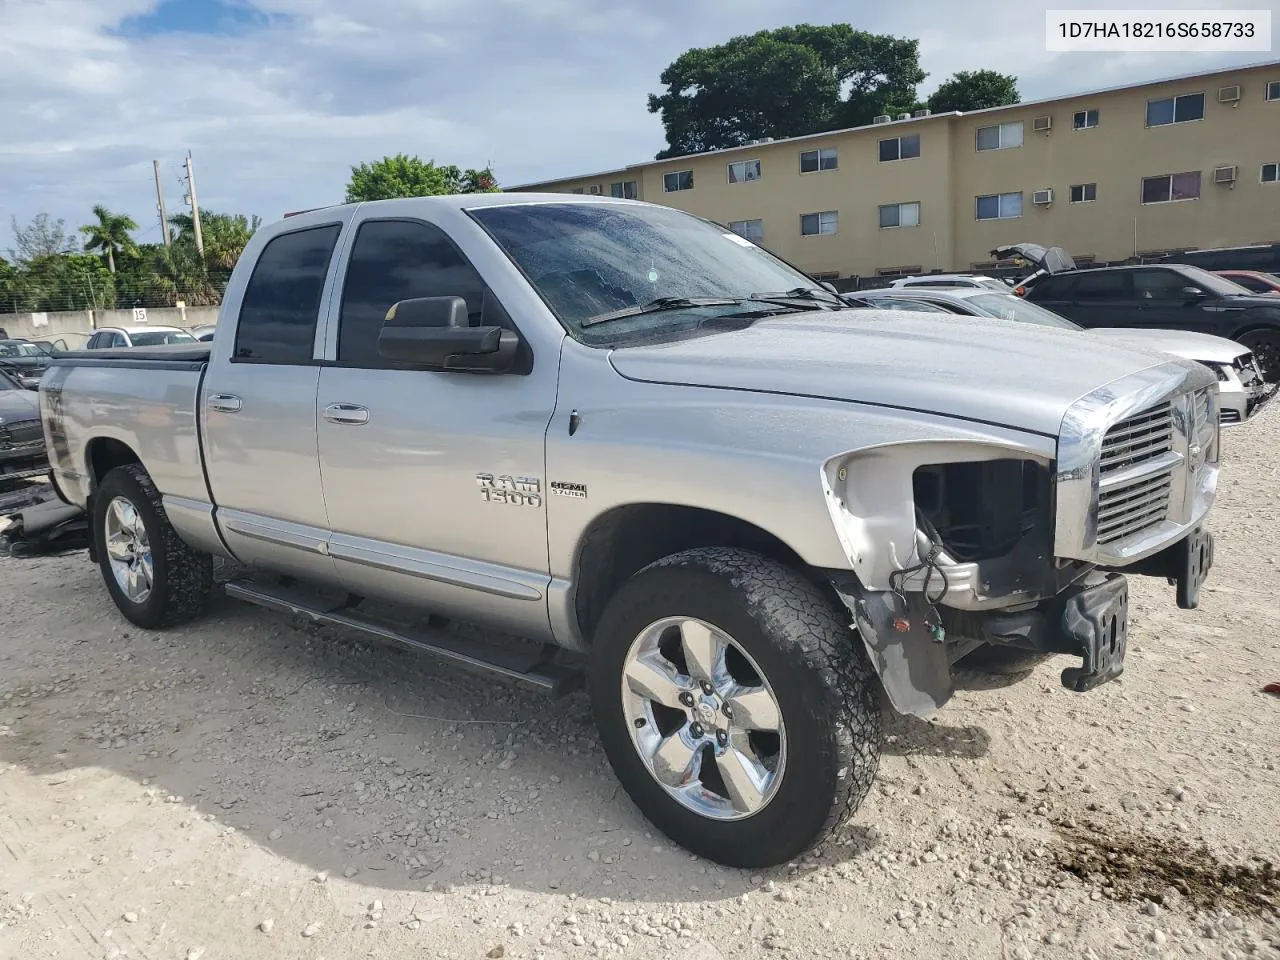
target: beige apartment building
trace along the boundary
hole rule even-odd
[[[670,205],[724,224],[822,279],[970,269],[990,264],[994,246],[1023,241],[1062,245],[1078,259],[1116,260],[1155,251],[1280,242],[1280,66],[1276,62],[972,112],[881,118],[868,126],[733,148],[508,189],[622,196]]]

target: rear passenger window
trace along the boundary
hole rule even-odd
[[[1075,299],[1080,300],[1122,298],[1126,296],[1128,287],[1127,274],[1120,272],[1085,273],[1076,279]]]
[[[319,307],[328,267],[341,227],[335,224],[281,235],[268,242],[260,255],[249,282],[240,311],[232,359],[287,365],[309,363],[312,359]]]
[[[395,303],[406,299],[455,296],[465,299],[472,326],[478,325],[484,308],[485,286],[477,271],[440,228],[420,221],[383,220],[365,222],[359,229],[350,258],[342,293],[337,360],[353,366],[379,368],[393,365],[379,356],[377,342],[388,309]]]
[[[1038,300],[1071,300],[1075,277],[1049,277],[1041,280],[1031,287],[1029,293],[1029,299]]]

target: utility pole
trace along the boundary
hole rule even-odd
[[[185,162],[188,195],[187,200],[192,208],[193,232],[197,251],[202,257],[204,252],[197,196],[191,154],[189,150]]]
[[[161,182],[159,160],[153,160],[153,166],[158,210],[163,240],[166,249],[170,247],[171,242]]]

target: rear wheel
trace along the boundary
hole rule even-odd
[[[672,839],[699,855],[735,867],[769,866],[790,860],[816,843],[862,802],[875,775],[880,747],[879,691],[861,645],[826,598],[799,573],[764,557],[736,549],[700,548],[668,557],[637,573],[609,603],[596,632],[590,676],[593,711],[610,764],[641,812]]]
[[[1251,331],[1241,336],[1239,342],[1250,349],[1257,359],[1265,379],[1269,384],[1280,380],[1280,331],[1264,329]]]
[[[93,515],[94,533],[100,567],[109,593],[124,616],[138,626],[151,629],[171,626],[195,618],[206,609],[212,586],[212,558],[197,552],[180,539],[166,518],[160,494],[142,466],[135,464],[115,468],[106,475],[95,494]]]

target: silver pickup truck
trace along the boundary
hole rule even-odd
[[[40,387],[43,426],[60,495],[91,513],[91,550],[115,604],[132,623],[157,629],[200,615],[211,592],[212,557],[233,559],[247,573],[225,587],[232,597],[334,623],[560,692],[584,674],[603,745],[619,779],[648,819],[689,850],[729,865],[776,865],[806,850],[861,803],[878,768],[881,693],[898,712],[928,717],[952,696],[952,664],[979,648],[1067,655],[1063,685],[1081,693],[1120,674],[1126,652],[1127,572],[1168,579],[1182,608],[1194,607],[1213,555],[1205,523],[1219,475],[1215,376],[1199,364],[1119,346],[1103,350],[1070,332],[977,318],[970,322],[852,309],[802,273],[724,228],[667,207],[593,197],[503,194],[339,205],[284,220],[255,235],[228,284],[213,344],[58,354]]]

